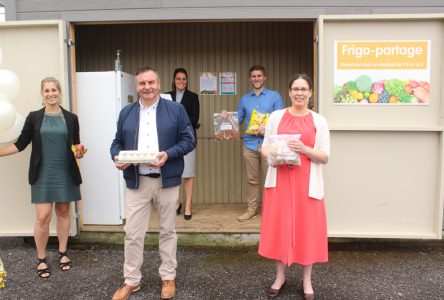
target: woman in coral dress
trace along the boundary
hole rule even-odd
[[[328,261],[328,251],[327,232],[322,173],[321,165],[327,163],[330,151],[330,141],[328,125],[324,117],[312,111],[308,107],[309,100],[312,94],[312,80],[305,74],[295,74],[289,84],[289,93],[292,103],[290,108],[273,112],[270,116],[266,129],[264,142],[261,153],[267,157],[270,136],[276,134],[301,134],[300,140],[287,142],[288,147],[300,155],[301,166],[293,166],[286,164],[277,165],[269,168],[266,179],[263,201],[261,230],[258,253],[262,256],[276,260],[276,278],[268,293],[268,297],[276,297],[285,283],[285,268],[295,263],[303,265],[303,286],[305,300],[314,298],[311,276],[313,263]]]

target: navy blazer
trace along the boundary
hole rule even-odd
[[[198,96],[196,93],[192,92],[187,89],[185,89],[183,96],[183,97],[180,103],[184,106],[193,127],[195,135],[196,137],[196,133],[195,130],[199,128],[198,123],[200,115],[200,107],[199,103]],[[176,93],[175,91],[171,91],[167,93],[170,94],[174,102],[175,100],[176,103]]]
[[[42,148],[40,131],[43,119],[45,108],[39,110],[30,112],[27,117],[24,126],[18,139],[15,143],[15,145],[19,151],[23,151],[32,141],[32,150],[30,160],[28,179],[30,184],[33,184],[37,179],[40,162],[42,155]],[[80,185],[82,182],[80,171],[75,158],[74,154],[71,150],[71,144],[80,144],[79,125],[77,116],[61,107],[65,120],[68,131],[68,138],[66,146],[68,150],[68,162],[70,173],[76,185]]]
[[[159,151],[165,151],[168,155],[168,159],[161,168],[162,186],[164,188],[176,186],[181,184],[181,177],[184,167],[183,156],[195,148],[195,141],[192,130],[192,127],[184,107],[177,103],[161,98],[160,97],[156,110],[156,122],[158,138]],[[114,161],[114,157],[118,155],[121,150],[137,150],[138,144],[140,109],[140,104],[138,100],[134,103],[126,106],[120,112],[117,124],[117,130],[113,141],[110,148],[111,159]],[[123,170],[123,174],[127,188],[133,189],[137,189],[139,184],[138,166],[130,165],[127,169]]]

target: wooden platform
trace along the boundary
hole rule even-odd
[[[193,211],[193,216],[191,221],[185,221],[183,217],[183,208],[181,216],[177,216],[176,231],[180,233],[259,233],[261,219],[260,215],[250,220],[243,222],[239,222],[237,218],[246,210],[246,204],[195,204],[192,209]],[[123,232],[123,226],[89,225],[83,225],[80,231],[91,232]],[[157,212],[153,211],[149,227],[148,232],[158,232]]]

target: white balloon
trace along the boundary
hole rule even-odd
[[[18,95],[20,88],[20,83],[18,78],[15,73],[9,70],[5,69],[0,69],[0,101],[11,101]]]
[[[0,101],[0,133],[3,132],[7,131],[14,123],[16,118],[16,110],[14,106],[10,103],[5,101]]]
[[[23,117],[18,113],[16,113],[16,116],[14,125],[5,132],[0,132],[0,143],[9,143],[16,140],[19,136],[23,127],[25,121]]]

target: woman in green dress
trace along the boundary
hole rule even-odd
[[[50,77],[41,80],[41,92],[44,108],[29,113],[21,133],[16,142],[0,149],[0,156],[10,155],[24,150],[32,141],[32,148],[28,178],[31,186],[31,198],[36,210],[36,219],[34,227],[34,237],[36,245],[38,258],[37,273],[42,278],[47,278],[51,275],[46,259],[46,248],[49,236],[49,228],[52,215],[52,210],[54,205],[57,219],[57,233],[59,244],[60,269],[65,272],[71,269],[71,261],[67,254],[67,245],[70,226],[70,202],[80,200],[80,185],[82,181],[76,159],[83,157],[83,151],[71,151],[71,145],[80,144],[78,119],[76,115],[67,111],[60,106],[62,94],[60,84],[56,78]]]

